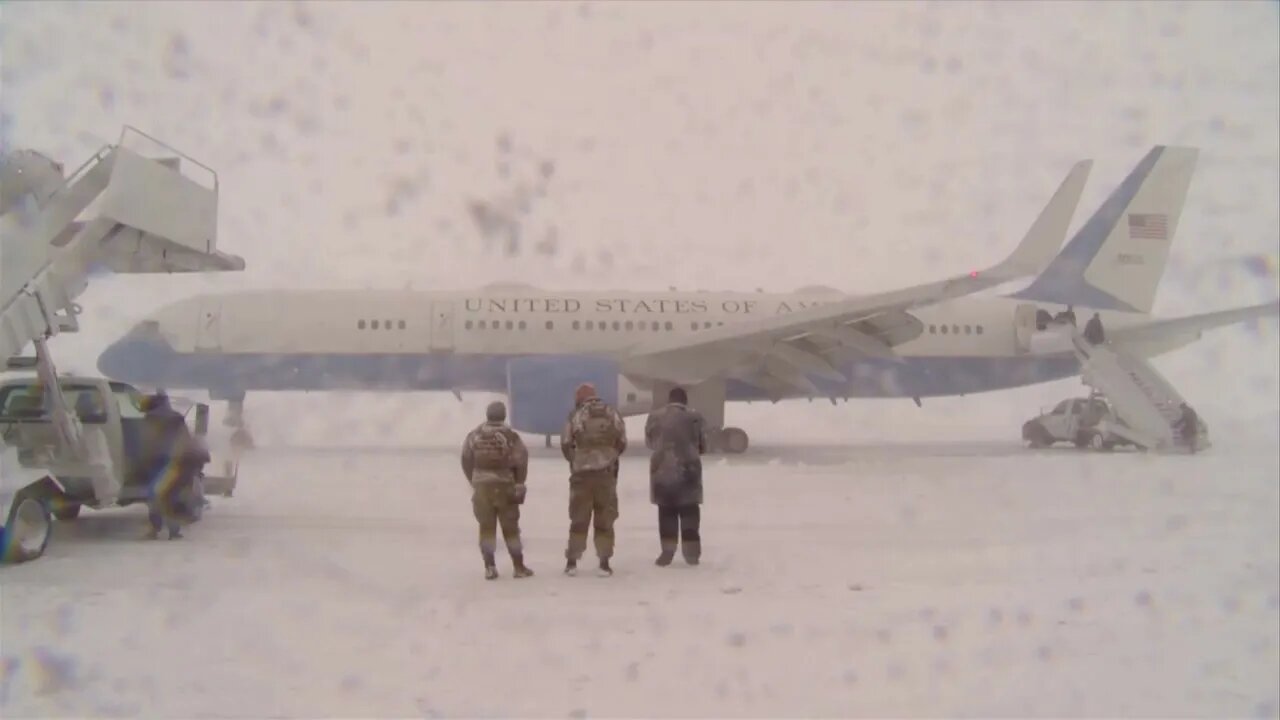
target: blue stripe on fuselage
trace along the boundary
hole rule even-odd
[[[98,369],[105,376],[124,382],[177,389],[209,390],[219,397],[231,397],[247,391],[441,391],[506,392],[508,363],[519,355],[427,354],[335,354],[209,355],[176,353],[165,343],[128,337],[111,346],[99,356]],[[950,396],[1012,388],[1066,378],[1080,373],[1078,363],[1072,354],[1037,356],[983,357],[907,357],[900,363],[874,358],[862,358],[845,365],[844,372],[852,379],[848,386],[821,378],[810,378],[826,397],[894,398]],[[767,392],[746,383],[730,380],[726,390],[729,401],[768,400]]]

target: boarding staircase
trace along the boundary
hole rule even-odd
[[[119,273],[242,271],[244,259],[216,251],[217,176],[214,171],[134,128],[125,127],[117,144],[104,146],[68,177],[62,178],[62,166],[36,152],[18,151],[0,159],[0,361],[8,368],[34,368],[42,381],[51,418],[58,434],[57,453],[86,459],[94,469],[98,500],[110,504],[120,487],[111,479],[105,440],[100,431],[87,433],[67,406],[46,341],[57,333],[78,331],[76,298],[86,289],[90,275],[102,267]],[[213,181],[205,185],[182,173],[182,160],[206,171]],[[163,158],[149,158],[129,146],[147,140],[167,153]],[[35,358],[15,357],[34,342]],[[13,452],[0,442],[0,451]]]
[[[1151,451],[1172,453],[1189,452],[1207,447],[1208,442],[1202,422],[1193,446],[1188,446],[1174,426],[1181,419],[1183,398],[1169,382],[1144,358],[1125,352],[1123,348],[1104,343],[1093,345],[1072,327],[1071,345],[1080,364],[1083,383],[1102,393],[1109,400],[1115,415],[1123,424],[1110,427],[1110,431],[1126,438],[1138,446]]]
[[[35,183],[38,167],[3,168],[6,191],[26,194],[21,200],[7,197],[0,220],[0,361],[19,354],[34,338],[77,330],[75,300],[87,286],[89,276],[100,267],[119,273],[196,272],[243,270],[244,259],[216,250],[218,188],[216,172],[132,127],[125,127],[118,143],[105,146],[57,185]],[[131,147],[142,140],[159,147],[167,156],[160,158],[147,157]],[[212,182],[201,183],[182,173],[182,161],[207,173]]]

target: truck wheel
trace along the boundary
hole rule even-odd
[[[19,492],[15,497],[4,527],[3,538],[3,558],[6,562],[19,563],[35,560],[43,554],[51,538],[53,521],[47,503],[38,493],[27,488]]]
[[[1043,427],[1038,425],[1029,430],[1028,438],[1030,448],[1040,449],[1048,447],[1053,444],[1053,439]]]
[[[1113,448],[1113,443],[1109,442],[1102,433],[1094,432],[1089,439],[1089,446],[1092,450],[1100,452],[1109,451]]]

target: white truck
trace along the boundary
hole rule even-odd
[[[73,301],[86,289],[92,269],[102,266],[123,274],[237,271],[245,267],[244,259],[217,250],[218,174],[183,153],[129,126],[116,144],[105,146],[68,175],[61,164],[36,151],[21,149],[0,154],[0,361],[10,368],[35,367],[38,376],[0,382],[0,550],[6,559],[21,561],[40,557],[52,536],[52,518],[73,519],[82,508],[126,505],[145,500],[145,483],[139,483],[134,452],[140,420],[137,389],[97,378],[58,376],[45,341],[60,333],[77,331],[81,308]],[[230,494],[237,473],[233,464],[225,464],[221,476],[206,479],[212,491]],[[207,406],[196,410],[198,433],[207,421]],[[138,144],[159,148],[161,158],[144,155]],[[34,363],[17,355],[34,342]],[[68,404],[65,396],[75,397],[77,408]]]
[[[72,410],[70,420],[77,425],[82,452],[66,452],[69,445],[62,441],[50,394],[39,376],[0,380],[0,441],[4,456],[4,473],[0,485],[0,511],[5,523],[0,531],[6,560],[20,563],[42,555],[51,535],[53,519],[68,521],[75,519],[84,507],[97,508],[126,506],[147,501],[147,479],[140,469],[139,442],[144,421],[141,392],[130,385],[100,378],[64,375],[57,379],[64,405]],[[232,496],[238,477],[238,461],[214,457],[198,480],[197,493],[203,496],[213,495]],[[204,439],[208,428],[208,404],[195,403],[194,435]]]
[[[1063,400],[1051,410],[1042,412],[1038,416],[1027,421],[1022,428],[1022,439],[1034,448],[1045,448],[1060,442],[1071,442],[1078,448],[1089,448],[1102,451],[1111,450],[1118,446],[1138,446],[1135,433],[1115,415],[1108,401],[1102,395],[1094,393],[1088,397]]]

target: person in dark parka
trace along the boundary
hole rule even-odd
[[[145,537],[155,540],[163,526],[167,526],[170,540],[182,537],[181,523],[195,514],[185,505],[197,475],[209,460],[208,450],[190,432],[186,425],[184,416],[171,407],[167,394],[161,391],[144,400],[144,417],[141,467],[147,480],[150,531]]]
[[[650,500],[658,507],[661,553],[655,562],[660,566],[670,565],[678,544],[687,563],[696,566],[701,557],[700,506],[703,501],[702,467],[701,456],[706,450],[704,430],[705,420],[699,412],[687,406],[687,394],[679,387],[670,390],[667,405],[653,412],[647,420],[645,429],[646,445],[652,452],[650,460]]]
[[[1189,451],[1194,454],[1196,450],[1196,445],[1200,428],[1198,416],[1195,410],[1188,403],[1184,402],[1180,404],[1181,414],[1179,418],[1174,424],[1174,428],[1179,434],[1180,439],[1187,447]]]
[[[1086,324],[1083,334],[1085,339],[1092,345],[1102,345],[1105,341],[1105,334],[1100,317],[1099,313],[1095,312]]]

